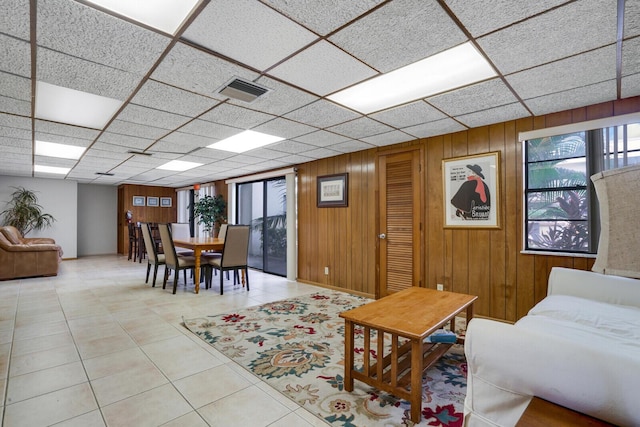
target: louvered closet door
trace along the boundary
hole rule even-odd
[[[379,157],[379,195],[380,210],[379,243],[380,256],[379,275],[379,297],[414,286],[420,286],[421,271],[420,218],[421,195],[419,151],[410,151],[397,154],[392,154]]]

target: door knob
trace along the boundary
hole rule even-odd
[[[383,232],[381,235],[380,233],[378,237],[381,239],[386,239],[386,236]]]

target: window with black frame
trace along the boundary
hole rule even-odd
[[[533,251],[576,254],[597,254],[599,227],[597,199],[589,176],[600,171],[640,163],[640,122],[591,130],[579,131],[524,140],[525,231],[526,229],[525,251]]]

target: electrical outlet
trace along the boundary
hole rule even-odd
[[[329,275],[329,268],[327,265],[324,269],[324,273],[325,275]]]
[[[437,284],[437,291],[444,291],[444,285],[442,284]]]

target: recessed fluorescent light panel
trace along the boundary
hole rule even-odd
[[[241,153],[273,143],[284,140],[285,138],[275,136],[248,130],[247,130],[240,133],[210,145],[207,147],[209,148],[233,152],[236,153]]]
[[[174,160],[162,165],[157,167],[157,169],[176,171],[184,171],[204,165],[202,163],[198,163],[185,161]]]
[[[104,8],[170,34],[174,34],[183,22],[189,15],[199,2],[199,0],[89,0],[89,2],[100,6]]]
[[[70,169],[71,168],[58,167],[48,166],[38,165],[34,165],[34,172],[48,173],[53,174],[58,174],[65,175],[69,173]]]
[[[74,159],[76,160],[80,158],[84,152],[86,148],[84,147],[55,143],[40,141],[36,140],[35,153],[37,155],[60,158],[70,159]]]
[[[471,43],[467,42],[461,45],[351,87],[328,97],[335,102],[362,113],[367,114],[423,98],[487,79],[496,76],[496,72]]]
[[[36,85],[36,101],[35,114],[36,118],[64,123],[97,129],[102,129],[121,106],[123,102],[118,100],[71,89],[38,81]]]

